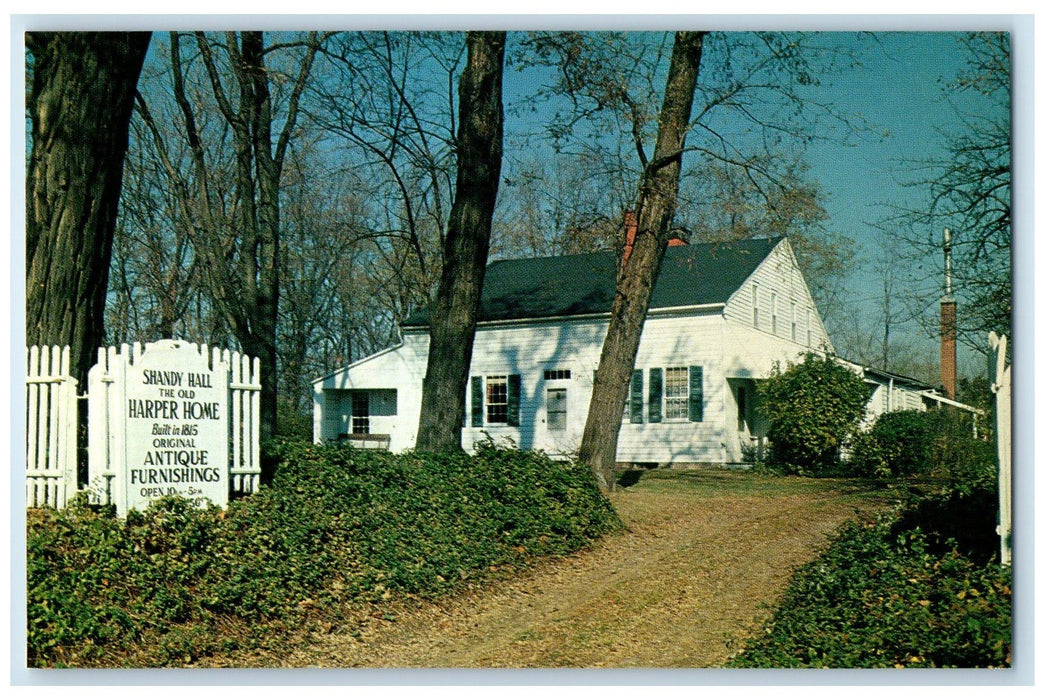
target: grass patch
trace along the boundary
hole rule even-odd
[[[663,469],[644,472],[638,482],[627,488],[659,493],[669,493],[685,490],[712,497],[760,497],[771,498],[780,496],[825,493],[839,493],[859,499],[887,499],[891,496],[879,486],[864,480],[844,478],[817,478],[793,476],[785,476],[758,470],[739,470],[710,467],[695,469]]]
[[[124,519],[80,505],[60,512],[42,510],[29,513],[27,539],[28,664],[32,667],[129,667],[186,665],[208,655],[281,646],[292,636],[316,628],[325,631],[356,616],[388,614],[389,604],[414,597],[432,598],[484,580],[505,567],[525,567],[538,557],[575,551],[622,524],[610,504],[599,492],[589,469],[552,461],[542,455],[484,446],[474,455],[396,455],[284,440],[269,447],[268,458],[277,468],[273,485],[221,509],[198,510],[171,498]]]

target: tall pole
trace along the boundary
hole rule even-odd
[[[944,228],[944,243],[943,248],[945,264],[945,297],[950,298],[952,294],[952,239],[950,229]]]
[[[940,348],[940,376],[945,396],[952,400],[956,400],[957,378],[956,335],[956,302],[952,295],[952,267],[951,254],[952,244],[951,231],[945,227],[943,248],[945,267],[944,294],[940,306],[941,339]]]

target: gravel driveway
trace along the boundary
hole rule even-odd
[[[884,503],[880,494],[867,493],[843,482],[775,478],[722,470],[686,476],[653,476],[612,495],[612,500],[630,530],[610,536],[585,552],[544,562],[527,571],[439,603],[418,602],[393,608],[390,620],[373,618],[352,634],[328,634],[314,640],[312,645],[279,659],[254,659],[262,666],[346,668],[580,668],[609,667],[708,668],[722,665],[766,611],[761,607],[778,599],[795,567],[812,559],[846,519],[869,519]]]

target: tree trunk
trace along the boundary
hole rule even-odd
[[[135,91],[150,38],[149,32],[34,32],[26,34],[26,44],[32,56],[32,77],[27,107],[32,121],[31,148],[26,183],[26,343],[32,345],[70,345],[73,373],[85,387],[87,374],[104,339],[104,312],[114,231]]]
[[[677,32],[658,125],[658,136],[653,159],[645,168],[636,203],[637,233],[630,255],[622,259],[617,278],[617,287],[607,333],[602,350],[578,458],[592,469],[601,488],[607,491],[614,489],[618,437],[631,374],[649,304],[650,295],[666,249],[676,206],[682,157],[699,70],[704,32]]]
[[[264,58],[263,36],[261,32],[242,32],[240,62],[237,67],[241,97],[241,114],[248,128],[242,129],[242,140],[238,148],[241,183],[248,183],[253,199],[243,210],[245,242],[240,279],[248,279],[254,282],[248,324],[235,329],[242,345],[252,347],[250,352],[260,358],[261,389],[260,404],[260,425],[262,439],[274,436],[277,426],[277,356],[276,347],[279,295],[280,218],[279,197],[281,162],[277,162],[272,153],[272,109]]]
[[[457,182],[444,248],[442,273],[436,297],[431,307],[429,356],[423,386],[420,418],[416,449],[427,451],[460,450],[467,380],[488,253],[493,214],[500,177],[502,148],[503,112],[501,91],[506,32],[468,32],[468,62],[460,80]]]

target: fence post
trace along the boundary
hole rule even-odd
[[[994,355],[992,367],[992,383],[991,388],[996,397],[996,438],[999,466],[999,522],[997,530],[1000,537],[1001,561],[1002,565],[1011,565],[1012,553],[1011,478],[1011,366],[1006,366],[1007,337],[991,332],[988,339]]]
[[[62,354],[61,373],[64,379],[57,387],[61,410],[59,418],[60,434],[58,447],[63,475],[61,480],[63,487],[59,507],[64,507],[78,490],[79,406],[78,402],[77,381],[71,377],[71,352],[69,346],[65,346]]]

